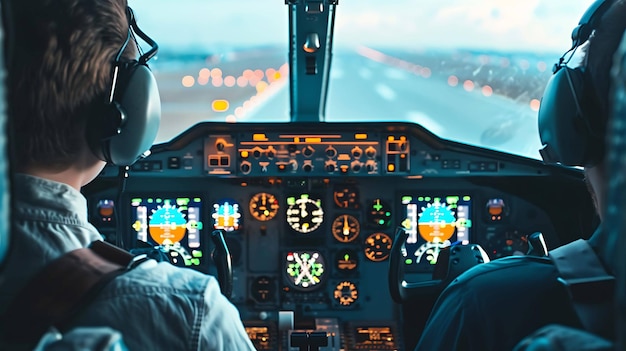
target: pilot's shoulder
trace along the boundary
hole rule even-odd
[[[491,289],[496,284],[512,286],[517,284],[522,285],[526,285],[532,281],[544,281],[549,279],[554,280],[557,276],[557,271],[550,258],[545,257],[527,256],[511,256],[492,261],[488,263],[475,266],[462,274],[451,283],[450,287],[478,289]]]
[[[151,294],[155,293],[167,295],[179,295],[196,296],[202,299],[208,290],[215,289],[219,290],[219,286],[216,279],[212,276],[197,271],[192,269],[177,267],[167,262],[157,262],[153,260],[149,260],[128,272],[118,277],[110,284],[112,289],[106,289],[105,293],[112,293],[119,297],[121,294]]]

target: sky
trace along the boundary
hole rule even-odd
[[[571,32],[592,0],[429,0],[338,0],[335,32],[335,47],[361,45],[403,47],[470,48],[512,50],[564,51],[569,48]],[[136,14],[140,27],[156,39],[162,50],[200,50],[209,51],[226,50],[230,47],[276,44],[288,46],[288,6],[281,0],[128,0]]]

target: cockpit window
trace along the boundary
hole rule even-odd
[[[339,0],[336,14],[334,43],[325,121],[402,121],[418,123],[442,138],[539,159],[540,142],[537,131],[537,114],[543,89],[551,74],[551,67],[570,46],[569,37],[580,16],[592,1],[538,0],[525,1],[491,0],[451,0],[429,1],[397,0],[386,2],[370,0]],[[204,0],[130,0],[141,26],[159,42],[160,48],[158,59],[152,65],[158,80],[162,99],[163,119],[157,142],[167,141],[200,121],[258,122],[289,121],[288,8],[283,0],[208,1]]]
[[[288,70],[287,58],[288,46],[288,12],[284,1],[252,0],[233,1],[211,0],[130,0],[129,4],[135,11],[138,23],[159,43],[159,52],[156,60],[151,61],[150,65],[158,81],[162,104],[162,119],[156,143],[166,142],[197,123],[205,121],[222,122],[238,122],[289,121]]]

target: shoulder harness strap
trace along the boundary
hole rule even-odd
[[[550,251],[550,255],[560,275],[559,280],[568,290],[574,308],[584,328],[589,331],[605,337],[611,337],[613,332],[612,321],[613,298],[615,278],[607,272],[595,253],[586,240],[580,239]]]
[[[82,248],[67,253],[50,263],[30,280],[7,309],[1,320],[4,338],[13,342],[26,343],[35,341],[52,326],[64,331],[72,320],[98,293],[109,282],[116,277],[126,272],[146,260],[146,255],[134,256],[127,252],[103,241],[96,241],[91,244],[89,248]]]

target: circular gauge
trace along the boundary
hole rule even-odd
[[[303,291],[310,291],[316,289],[323,281],[325,270],[325,263],[321,254],[317,251],[294,251],[288,253],[286,257],[286,272],[289,284],[295,289]]]
[[[358,192],[357,188],[353,185],[343,185],[341,186],[336,186],[333,193],[333,199],[335,204],[338,208],[342,208],[359,209],[359,199]]]
[[[308,194],[302,194],[299,198],[293,197],[287,198],[288,209],[287,210],[286,220],[291,228],[296,231],[304,234],[309,233],[317,229],[323,223],[323,215],[324,213],[321,206],[321,201],[311,199]]]
[[[392,244],[392,240],[388,234],[382,233],[375,233],[368,236],[365,240],[365,255],[370,261],[378,262],[386,260],[389,256],[391,250]]]
[[[492,259],[495,259],[508,256],[518,256],[525,255],[528,251],[529,247],[528,242],[526,237],[520,234],[516,229],[512,231],[507,231],[504,233],[499,233],[491,235],[488,239],[489,243],[489,254]]]
[[[239,230],[241,225],[241,215],[239,203],[231,199],[223,199],[213,204],[213,211],[212,216],[214,229],[221,229],[227,232]]]
[[[332,226],[332,233],[335,239],[340,242],[344,243],[348,243],[354,241],[358,236],[360,232],[360,225],[358,220],[354,216],[345,214],[339,216],[333,221]]]
[[[99,201],[97,205],[97,213],[100,218],[102,222],[112,222],[112,221],[114,217],[115,206],[113,200],[104,199]]]
[[[343,306],[349,306],[353,304],[358,298],[358,291],[356,286],[353,282],[347,281],[343,281],[338,284],[335,288],[333,295],[336,302]]]
[[[508,208],[505,203],[503,199],[497,198],[492,199],[488,200],[486,207],[487,211],[486,210],[486,215],[488,220],[494,222],[501,221],[508,216]]]
[[[450,206],[439,201],[434,201],[433,203],[429,203],[424,207],[419,215],[418,224],[419,235],[428,242],[443,242],[447,241],[452,237],[456,230],[456,218]]]
[[[257,278],[252,282],[251,287],[251,292],[252,296],[257,302],[261,303],[265,303],[271,301],[273,297],[275,290],[274,282],[272,278],[266,276],[262,276]]]
[[[379,199],[374,199],[369,205],[367,212],[367,220],[370,225],[374,227],[381,228],[386,228],[390,226],[392,214],[390,206],[385,202]]]
[[[356,272],[356,268],[358,267],[358,258],[356,252],[352,250],[347,249],[339,251],[336,255],[335,258],[336,267],[339,272],[344,273]]]
[[[251,214],[256,220],[261,221],[268,221],[275,217],[277,213],[279,208],[279,204],[277,200],[274,195],[268,193],[262,192],[254,195],[251,199],[249,203],[249,209]]]
[[[179,208],[172,204],[170,199],[163,200],[163,204],[155,209],[150,217],[149,224],[149,233],[152,239],[159,245],[171,245],[180,242],[185,235],[187,230],[186,226],[187,222]]]

